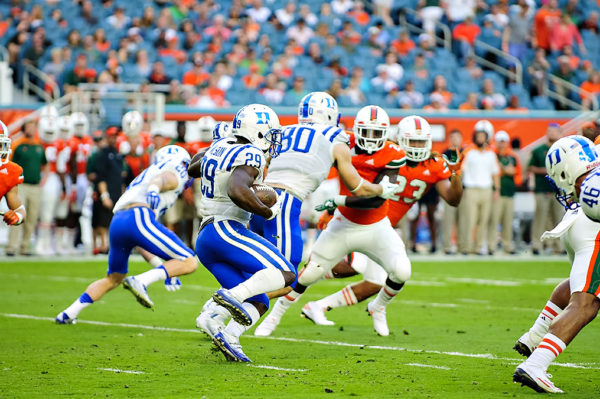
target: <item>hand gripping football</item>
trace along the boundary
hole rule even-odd
[[[255,194],[264,205],[268,207],[272,207],[276,203],[278,196],[276,191],[272,187],[262,184],[256,184],[251,187]]]

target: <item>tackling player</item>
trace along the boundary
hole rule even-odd
[[[237,112],[233,121],[232,136],[215,141],[203,157],[189,167],[193,177],[198,177],[198,167],[197,162],[201,162],[201,187],[206,215],[202,222],[196,245],[196,251],[202,264],[211,272],[222,286],[213,296],[213,301],[230,311],[233,320],[225,328],[214,335],[213,341],[230,361],[251,361],[243,352],[238,337],[259,319],[269,307],[269,301],[265,293],[280,289],[291,284],[296,278],[295,269],[275,246],[246,227],[252,212],[269,219],[275,218],[280,210],[283,197],[279,197],[276,203],[269,208],[258,199],[251,187],[262,182],[266,163],[265,154],[276,157],[281,149],[281,130],[278,117],[271,108],[259,104],[250,104]]]
[[[6,199],[9,210],[3,214],[3,221],[8,225],[12,226],[21,224],[24,220],[26,216],[26,211],[18,194],[18,185],[24,182],[23,172],[22,168],[9,160],[11,152],[11,140],[9,136],[9,131],[6,125],[0,120],[0,200],[3,196]]]
[[[424,118],[417,116],[408,116],[401,120],[398,126],[399,143],[405,152],[407,160],[406,164],[399,168],[398,183],[402,191],[398,195],[401,200],[389,202],[388,217],[392,226],[396,226],[413,205],[434,185],[441,197],[450,205],[457,207],[462,196],[462,185],[459,170],[459,159],[452,163],[431,151],[432,146],[431,127]],[[382,268],[363,254],[355,253],[349,256],[347,261],[340,262],[332,271],[332,277],[347,277],[360,272],[363,276],[363,281],[349,285],[343,289],[323,299],[305,304],[302,310],[303,315],[318,324],[331,325],[335,324],[325,317],[324,312],[337,307],[354,305],[378,293],[385,282],[387,275]],[[379,335],[385,336],[390,333],[384,311],[372,313],[375,330]],[[333,200],[328,200],[316,210],[325,210],[332,213],[336,206]]]
[[[554,187],[559,201],[567,211],[561,222],[552,231],[543,233],[542,239],[560,238],[565,246],[572,264],[569,282],[571,294],[567,307],[549,325],[539,344],[526,361],[517,366],[512,380],[540,392],[563,393],[551,381],[546,372],[548,368],[555,359],[587,324],[595,318],[600,307],[600,265],[597,260],[600,232],[600,158],[593,144],[589,139],[579,136],[567,136],[556,141],[549,149],[545,161],[549,181]],[[559,310],[546,306],[542,312],[555,317]],[[538,325],[538,334],[544,334],[544,326]]]
[[[62,324],[73,324],[81,310],[103,297],[106,293],[120,285],[125,280],[124,287],[132,292],[142,306],[151,308],[153,304],[146,292],[147,285],[160,280],[191,273],[197,268],[197,262],[192,250],[186,247],[177,236],[158,222],[156,218],[172,205],[177,197],[183,190],[189,179],[187,170],[190,160],[189,154],[182,148],[175,146],[168,146],[160,149],[159,163],[153,164],[135,179],[113,207],[114,215],[110,224],[109,233],[110,244],[107,276],[91,284],[75,302],[56,317],[56,322]],[[128,259],[132,250],[136,245],[165,260],[164,264],[135,277],[124,278],[128,271]]]
[[[346,186],[340,185],[340,194],[331,202],[338,206],[333,219],[315,242],[310,260],[300,275],[296,286],[288,295],[279,298],[270,313],[257,330],[256,335],[269,335],[276,327],[289,306],[299,298],[309,286],[316,282],[334,267],[337,262],[346,254],[355,251],[364,253],[382,266],[388,274],[385,284],[377,297],[368,307],[370,313],[385,312],[385,308],[410,277],[411,267],[402,241],[393,229],[387,216],[389,203],[383,198],[365,198],[353,197]],[[395,181],[400,167],[406,163],[405,153],[398,146],[386,140],[389,126],[389,117],[384,110],[376,106],[367,106],[358,111],[354,125],[354,134],[351,138],[351,147],[354,153],[352,163],[364,180],[372,182],[380,181],[385,177]]]

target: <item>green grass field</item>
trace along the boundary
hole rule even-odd
[[[211,342],[195,328],[195,316],[218,285],[204,268],[182,279],[184,287],[177,293],[168,292],[158,283],[148,290],[155,303],[155,312],[142,307],[121,287],[82,312],[77,325],[55,325],[51,320],[82,292],[89,282],[103,275],[106,263],[97,261],[75,262],[0,262],[0,397],[88,397],[95,396],[126,397],[287,398],[340,397],[473,398],[534,397],[537,393],[512,383],[512,372],[521,359],[511,348],[516,340],[532,323],[557,281],[568,275],[569,267],[566,261],[445,261],[434,262],[413,262],[413,278],[388,309],[388,319],[392,333],[389,337],[376,337],[363,303],[353,307],[332,310],[327,316],[337,323],[332,327],[316,326],[299,316],[302,304],[342,288],[352,280],[323,281],[308,291],[299,304],[291,308],[272,338],[242,337],[245,353],[254,360],[252,364],[227,363],[221,354],[213,352]],[[600,391],[599,327],[597,321],[588,326],[558,360],[564,366],[554,366],[549,370],[556,385],[573,398],[597,398]],[[148,268],[142,262],[132,262],[131,269],[137,273]]]

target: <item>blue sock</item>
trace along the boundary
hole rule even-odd
[[[91,297],[85,292],[80,296],[79,301],[81,303],[93,303],[93,301]]]

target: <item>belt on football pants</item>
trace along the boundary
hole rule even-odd
[[[203,220],[200,225],[199,230],[199,232],[202,231],[203,228],[210,224],[214,223],[214,217],[210,217],[203,219]]]

